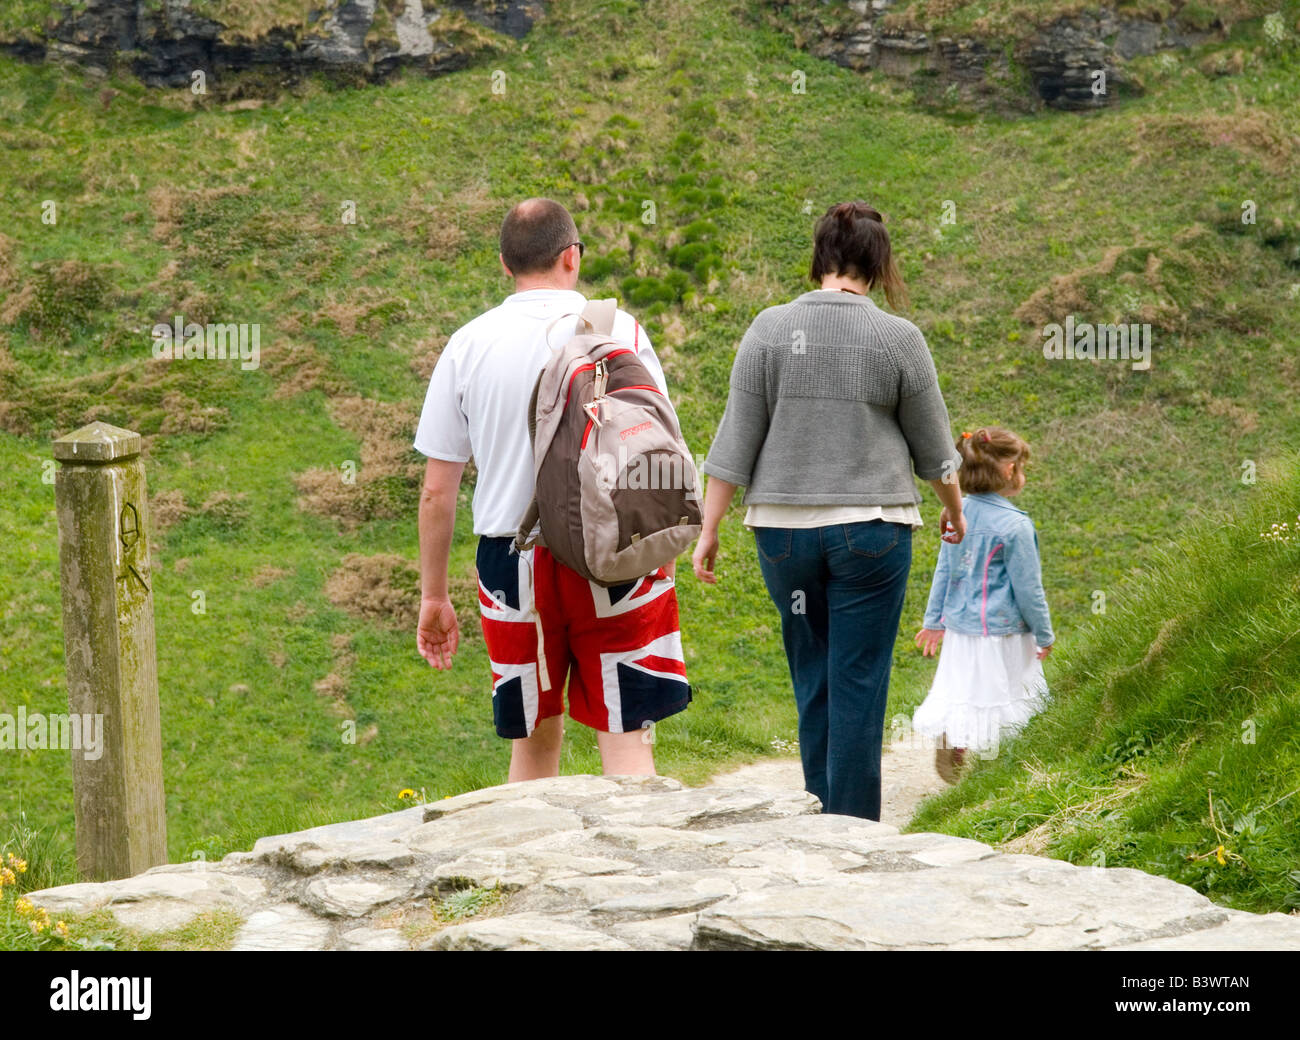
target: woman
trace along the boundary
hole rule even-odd
[[[880,213],[860,201],[832,206],[817,223],[810,279],[820,287],[758,314],[743,338],[733,364],[727,408],[702,471],[708,475],[702,533],[692,557],[697,577],[714,584],[719,525],[739,485],[747,487],[745,524],[754,530],[764,582],[782,618],[782,631],[798,708],[800,745],[806,789],[822,800],[823,812],[880,819],[880,763],[889,674],[911,559],[912,529],[922,525],[913,473],[930,482],[944,507],[940,519],[945,541],[961,542],[965,527],[955,473],[960,464],[930,352],[915,324],[880,309],[867,294],[880,287],[892,308],[907,301]]]

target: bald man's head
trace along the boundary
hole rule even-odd
[[[500,251],[503,262],[515,277],[548,271],[566,247],[578,241],[578,232],[572,217],[564,206],[552,200],[543,198],[530,198],[515,205],[506,216],[501,227],[500,240]]]

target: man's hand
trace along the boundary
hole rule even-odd
[[[936,655],[944,635],[944,629],[933,629],[923,628],[914,636],[914,641],[917,647],[921,649],[923,656],[932,656]]]
[[[695,574],[700,581],[710,584],[716,584],[717,579],[714,571],[714,567],[719,545],[717,531],[703,531],[698,539],[692,557],[692,562]]]
[[[1036,657],[1040,662],[1046,659],[1053,649],[1053,645],[1037,648],[1036,653]]]
[[[449,597],[448,574],[450,551],[454,528],[458,489],[465,463],[428,458],[425,479],[420,498],[418,522],[421,577],[421,602],[417,631],[417,650],[433,668],[449,669],[458,646],[458,623]]]
[[[453,658],[458,648],[459,630],[455,611],[449,599],[422,599],[417,630],[417,645],[419,652],[436,670],[451,669]]]

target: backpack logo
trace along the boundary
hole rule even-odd
[[[652,427],[651,421],[647,420],[639,424],[627,428],[619,432],[620,439],[625,441],[629,437],[648,430]]]

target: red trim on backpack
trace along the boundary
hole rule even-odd
[[[565,408],[567,409],[572,389],[572,384],[577,375],[586,371],[595,369],[596,363],[592,362],[578,367],[571,375],[569,386],[566,395]],[[605,356],[604,360],[623,354],[632,353],[630,349],[625,348],[612,351]]]
[[[569,386],[566,395],[565,408],[567,409],[572,389],[572,383],[579,373],[595,369],[595,364],[591,363],[580,366],[572,373]]]

